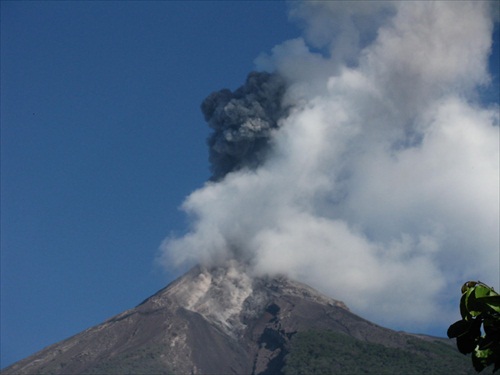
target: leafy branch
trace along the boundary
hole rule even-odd
[[[490,365],[494,365],[493,373],[500,369],[500,295],[491,287],[479,281],[468,281],[462,287],[462,296],[460,302],[460,311],[462,319],[452,324],[449,328],[447,332],[449,338],[456,338],[456,344],[459,351],[464,354],[472,353],[472,363],[476,371],[480,372]]]

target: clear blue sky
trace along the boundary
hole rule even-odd
[[[169,233],[182,234],[186,227],[186,217],[178,209],[185,197],[209,178],[206,139],[208,129],[201,115],[200,103],[211,92],[225,87],[233,89],[243,83],[256,57],[286,40],[298,37],[301,31],[287,19],[287,4],[281,1],[159,2],[19,2],[1,1],[1,368],[136,305],[171,281],[177,274],[167,274],[154,263],[160,244]],[[498,102],[498,35],[490,67],[494,67],[495,84],[483,94],[487,100]]]
[[[206,142],[208,130],[199,109],[201,102],[210,92],[226,87],[233,89],[243,83],[257,56],[283,41],[299,35],[299,30],[287,21],[286,3],[280,2],[1,2],[1,367],[132,307],[164,286],[176,275],[167,275],[153,263],[161,241],[171,232],[183,232],[186,217],[177,210],[187,194],[203,184],[209,175]]]

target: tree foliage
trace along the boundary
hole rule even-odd
[[[457,349],[464,354],[472,353],[472,364],[478,373],[490,365],[494,365],[493,372],[500,370],[500,295],[492,288],[482,282],[468,281],[462,287],[462,296],[460,302],[460,311],[462,319],[456,322],[450,326],[447,333],[449,338],[456,338]]]
[[[435,375],[464,374],[473,374],[474,370],[468,366],[468,362],[453,346],[439,340],[431,341],[408,337],[406,344],[399,347],[390,347],[357,339],[346,334],[324,330],[312,330],[299,332],[292,337],[289,354],[285,358],[284,375],[337,374],[348,374],[352,375],[363,374],[431,374]]]

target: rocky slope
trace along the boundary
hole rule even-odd
[[[196,267],[134,308],[126,311],[98,325],[43,350],[3,370],[1,374],[124,374],[279,374],[283,372],[290,346],[297,332],[326,331],[342,334],[358,341],[380,345],[384,348],[396,348],[415,352],[413,341],[426,342],[434,339],[394,331],[380,327],[351,313],[343,303],[327,297],[307,286],[284,277],[268,278],[251,278],[235,265],[211,269]]]

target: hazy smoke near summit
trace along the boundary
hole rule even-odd
[[[344,302],[357,314],[393,328],[418,331],[440,328],[443,332],[456,318],[460,284],[471,278],[495,285],[499,279],[499,176],[499,103],[483,105],[478,91],[489,84],[488,57],[491,52],[493,25],[491,3],[485,1],[435,2],[308,2],[292,4],[291,15],[304,29],[304,37],[286,41],[256,59],[256,68],[274,73],[252,74],[242,89],[211,94],[202,105],[205,118],[214,131],[209,140],[213,179],[186,199],[182,206],[192,221],[186,236],[167,238],[162,246],[162,259],[168,267],[194,263],[219,264],[232,259],[246,265],[247,272],[254,275],[283,273],[307,283]]]

